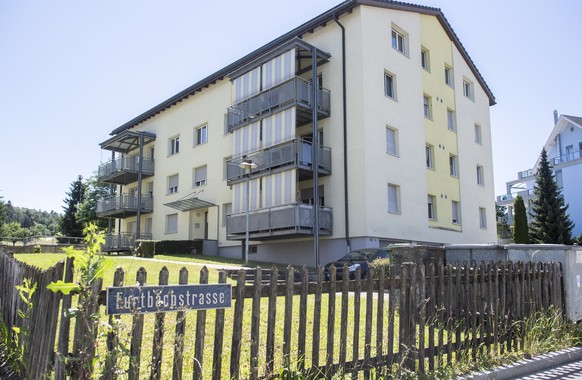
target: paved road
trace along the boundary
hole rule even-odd
[[[536,379],[551,380],[563,379],[568,380],[582,380],[582,360],[574,362],[538,372],[527,376],[517,378],[516,380],[532,380]]]

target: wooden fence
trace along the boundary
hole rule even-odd
[[[428,265],[403,264],[397,277],[393,267],[388,274],[383,267],[367,279],[348,280],[347,268],[343,269],[343,280],[324,281],[321,268],[315,275],[304,270],[297,276],[293,269],[289,268],[282,282],[276,267],[268,271],[256,269],[253,283],[246,283],[247,273],[239,270],[233,292],[234,306],[230,309],[222,310],[161,313],[151,315],[135,314],[128,317],[110,316],[109,322],[119,321],[127,327],[110,333],[101,351],[106,378],[118,378],[114,368],[121,366],[124,378],[177,379],[185,378],[204,379],[273,378],[282,368],[303,373],[309,377],[351,373],[369,378],[372,371],[386,372],[403,368],[423,372],[447,366],[454,360],[478,355],[482,351],[502,353],[519,349],[520,321],[538,311],[546,310],[551,305],[563,310],[561,264],[488,263],[475,266],[432,263]],[[138,284],[146,284],[147,272],[141,267],[136,276]],[[118,267],[113,285],[123,284],[125,273]],[[158,285],[167,285],[168,271],[164,268],[159,274]],[[130,360],[106,354],[119,352],[121,343]],[[179,284],[188,283],[188,272],[184,267],[180,273]],[[68,336],[59,342],[61,352],[68,352]],[[208,283],[208,271],[204,267],[200,274],[200,283]],[[218,283],[227,282],[226,274],[220,271]],[[64,373],[57,371],[54,378],[64,378]],[[94,296],[97,301],[98,289],[94,289]]]
[[[247,281],[247,272],[239,270],[233,292],[233,307],[228,309],[108,316],[108,322],[115,327],[104,337],[91,330],[95,337],[88,346],[80,337],[87,332],[85,326],[70,326],[71,320],[61,315],[58,327],[59,296],[45,289],[48,282],[63,278],[63,263],[43,274],[0,253],[0,307],[9,324],[27,323],[16,318],[20,298],[14,288],[26,277],[39,284],[35,298],[35,311],[28,325],[31,335],[28,357],[32,380],[51,375],[56,379],[64,379],[71,370],[60,358],[81,353],[99,357],[97,370],[106,379],[170,379],[273,378],[284,368],[313,377],[349,374],[370,378],[372,374],[406,369],[423,372],[444,367],[458,359],[475,357],[482,352],[500,353],[518,350],[523,343],[520,339],[521,320],[552,305],[563,311],[562,269],[559,263],[493,263],[476,265],[431,263],[427,265],[403,264],[398,270],[381,268],[365,279],[348,279],[347,268],[343,268],[343,280],[336,281],[333,269],[330,281],[324,281],[321,267],[317,273],[295,272],[291,267],[281,275],[276,268],[255,271],[252,284]],[[209,283],[209,274],[206,268],[201,269],[198,281],[189,281],[189,273],[184,267],[179,274],[179,283]],[[96,310],[103,304],[101,282],[96,282],[91,295]],[[167,284],[169,275],[165,267],[150,284]],[[123,285],[127,274],[119,267],[112,285]],[[137,284],[147,284],[147,273],[142,267],[136,274]],[[69,258],[64,281],[72,280],[73,262]],[[62,310],[72,307],[72,297],[64,296]],[[219,284],[228,281],[225,271],[218,274]],[[50,374],[50,362],[54,363],[54,374]],[[58,328],[58,341],[55,348],[55,336]]]
[[[61,297],[46,288],[49,283],[62,279],[64,266],[62,262],[45,271],[41,271],[37,268],[15,260],[12,256],[0,249],[0,312],[8,326],[19,326],[21,330],[21,338],[25,338],[23,333],[28,332],[28,338],[24,340],[25,354],[25,360],[28,365],[29,379],[42,379],[51,367],[54,355],[54,348]],[[25,307],[18,291],[15,286],[22,285],[25,278],[29,279],[32,284],[36,284],[37,288],[32,298],[34,306],[30,317],[24,319],[20,317],[18,311],[24,311]]]

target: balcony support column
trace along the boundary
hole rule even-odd
[[[140,239],[140,231],[141,227],[140,224],[141,220],[142,198],[142,186],[143,158],[143,154],[144,136],[142,132],[140,132],[139,140],[138,171],[138,178],[137,201],[137,205],[136,228],[136,239]]]
[[[312,127],[312,159],[313,175],[314,217],[313,227],[314,239],[314,246],[315,264],[316,268],[320,266],[319,245],[319,203],[318,188],[319,166],[319,158],[318,123],[318,89],[317,64],[317,48],[312,46],[312,75],[311,94],[312,116],[313,120]]]

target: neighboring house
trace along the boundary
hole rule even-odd
[[[204,253],[240,258],[249,224],[251,259],[307,265],[324,264],[355,248],[378,247],[397,242],[442,243],[495,243],[496,232],[489,108],[496,100],[440,9],[389,1],[352,0],[346,1],[222,69],[112,131],[112,137],[100,145],[111,152],[111,161],[100,165],[99,179],[118,185],[116,195],[99,203],[99,216],[116,218],[115,233],[107,242],[115,249],[130,245],[138,230],[141,237],[163,240],[204,239]]]
[[[553,170],[556,182],[564,198],[565,203],[569,205],[568,212],[575,226],[572,232],[574,238],[582,233],[582,199],[579,192],[582,185],[582,117],[562,115],[558,118],[557,110],[553,112],[555,125],[544,147],[547,153],[548,160]],[[539,156],[533,169],[519,172],[517,179],[506,183],[507,193],[497,197],[497,204],[508,207],[507,220],[509,224],[513,224],[513,204],[516,196],[521,195],[524,200],[529,219],[532,220],[529,212],[534,195],[535,174],[539,165]]]

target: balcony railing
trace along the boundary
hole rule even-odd
[[[530,198],[534,196],[534,191],[533,189],[529,189],[523,191],[497,196],[497,201],[498,203],[509,204],[514,202],[516,196],[520,195],[524,200],[525,201]]]
[[[139,157],[133,156],[122,156],[102,164],[98,167],[98,178],[99,182],[106,182],[126,185],[129,183],[136,182],[139,174]],[[152,159],[144,158],[142,162],[142,178],[146,178],[154,175],[154,162]]]
[[[524,171],[518,172],[518,179],[522,179],[533,176],[533,169],[529,169]]]
[[[243,157],[234,158],[227,161],[227,181],[231,182],[245,178],[245,171],[239,166],[242,161],[250,159],[257,166],[251,169],[251,175],[283,167],[294,167],[311,171],[313,170],[312,159],[312,143],[301,139],[295,139]],[[323,175],[327,175],[331,174],[331,148],[319,145],[319,174]]]
[[[252,240],[266,240],[275,237],[284,237],[313,235],[315,217],[314,206],[306,204],[292,204],[276,207],[253,210],[249,212],[249,235]],[[246,212],[232,214],[227,216],[227,235],[229,239],[235,240],[244,239],[246,234]],[[325,235],[331,235],[333,227],[333,220],[331,208],[321,207],[319,213],[319,224],[320,234]]]
[[[311,89],[311,82],[299,77],[293,77],[291,79],[264,91],[257,95],[242,101],[227,109],[227,131],[231,132],[236,129],[245,125],[259,120],[273,113],[276,109],[287,106],[296,105],[312,110]],[[327,117],[330,113],[330,91],[319,86],[317,96],[318,100],[317,105],[318,114],[322,117]]]
[[[136,233],[122,232],[123,233],[111,234],[105,236],[105,244],[103,244],[101,249],[104,251],[110,251],[127,250],[135,248]],[[148,233],[140,233],[139,239],[150,240],[152,239],[152,234]]]
[[[122,218],[136,215],[138,207],[138,197],[130,194],[119,195],[113,196],[97,201],[96,215],[100,217],[118,217]],[[141,196],[141,213],[149,213],[153,212],[153,199],[148,196]]]
[[[555,157],[550,161],[555,165],[561,164],[572,161],[582,158],[582,151],[578,150],[577,151],[573,151],[566,154]]]

